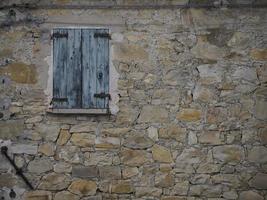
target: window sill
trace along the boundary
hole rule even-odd
[[[110,114],[109,109],[49,109],[48,108],[47,113],[58,114],[87,114],[102,115],[106,115]]]

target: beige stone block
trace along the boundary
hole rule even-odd
[[[118,181],[120,182],[116,182],[112,183],[111,188],[111,192],[113,193],[122,194],[126,194],[134,192],[134,188],[129,181]]]
[[[38,149],[38,153],[39,152],[47,156],[53,156],[55,152],[55,145],[51,143],[43,143],[45,144],[40,144]]]
[[[129,62],[136,61],[134,62],[143,61],[147,61],[149,57],[149,55],[147,51],[142,47],[138,45],[128,44],[117,44],[113,46],[114,58],[114,60],[117,60],[125,62]]]
[[[122,174],[123,178],[128,179],[126,178],[130,178],[137,175],[139,172],[139,171],[137,167],[126,167],[122,170]]]
[[[84,133],[73,133],[71,138],[70,141],[75,145],[81,147],[90,147],[94,145],[95,143],[96,136],[94,134]]]
[[[218,160],[223,162],[228,163],[236,164],[240,162],[244,159],[244,148],[243,150],[242,146],[236,145],[224,145],[222,146],[218,146],[213,148],[213,154],[214,158]]]
[[[28,65],[24,63],[18,63],[20,62],[16,63],[9,64],[5,66],[0,69],[0,75],[5,75],[9,76],[11,80],[17,83],[26,84],[33,84],[37,83],[37,79],[36,68],[34,65]]]
[[[163,107],[147,105],[148,106],[144,106],[141,111],[140,118],[139,116],[138,121],[139,123],[154,122],[160,122],[158,123],[166,122],[168,119],[168,111],[164,108]]]
[[[205,131],[201,133],[200,132],[199,138],[199,142],[205,144],[210,144],[217,145],[222,143],[222,139],[220,137],[220,132],[214,131]]]
[[[177,113],[176,118],[179,120],[183,121],[192,122],[199,121],[201,119],[202,115],[202,114],[201,110],[197,109],[189,108],[185,109],[182,109]]]
[[[68,190],[72,193],[83,196],[88,196],[95,195],[96,193],[97,186],[95,182],[93,181],[89,181],[80,179],[72,182],[70,186],[69,185]]]
[[[27,191],[24,195],[24,199],[27,200],[52,200],[52,193],[48,191],[37,190],[35,191]]]
[[[152,155],[154,160],[160,162],[165,163],[169,163],[173,162],[172,156],[170,150],[165,147],[158,145],[154,145],[151,150],[152,150]]]
[[[62,145],[66,144],[71,136],[71,135],[68,130],[64,129],[61,129],[59,133],[59,136],[57,140],[57,145]]]
[[[139,150],[123,149],[121,152],[121,159],[122,163],[128,166],[140,166],[147,162],[148,162],[148,157],[147,152],[143,150]]]
[[[57,193],[56,192],[54,199],[55,200],[78,200],[80,199],[79,196],[73,194],[67,191],[62,191]]]
[[[253,49],[250,51],[250,55],[252,59],[256,60],[263,61],[267,60],[267,49]]]
[[[47,190],[53,190],[51,191],[58,190],[62,190],[68,187],[68,186],[70,182],[70,177],[67,176],[62,174],[50,173],[52,174],[48,174],[43,177],[38,187],[38,189]]]

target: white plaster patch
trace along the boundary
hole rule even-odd
[[[113,33],[112,32],[111,37],[114,42],[122,42],[124,38],[122,34],[120,33]]]
[[[53,74],[52,61],[52,56],[48,56],[44,58],[45,62],[47,63],[49,67],[48,68],[48,78],[46,90],[44,91],[47,96],[48,105],[51,106],[49,105],[52,98],[53,93],[52,95],[53,78]]]
[[[110,106],[110,110],[111,114],[115,115],[119,110],[119,106],[118,108],[117,104],[119,102],[118,89],[117,89],[118,87],[117,82],[119,78],[119,74],[116,70],[113,64],[112,59],[114,54],[114,50],[113,46],[111,46],[110,57],[110,76],[109,83],[111,99],[109,106]]]

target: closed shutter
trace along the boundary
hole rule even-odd
[[[87,109],[94,108],[108,108],[108,98],[101,98],[94,94],[108,94],[109,88],[109,39],[103,34],[108,34],[108,29],[55,29],[53,38],[54,50],[53,56],[54,56],[53,96],[53,108],[82,108]]]

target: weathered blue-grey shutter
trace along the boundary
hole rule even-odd
[[[82,92],[82,80],[81,73],[82,75],[81,56],[81,29],[55,29],[53,35],[53,43],[54,41],[53,50],[54,61],[53,66],[53,108],[81,108],[82,102],[81,96]]]
[[[96,96],[96,94],[109,94],[109,45],[108,30],[106,29],[55,29],[54,32],[53,43],[54,41],[53,50],[54,61],[53,66],[54,66],[53,77],[53,108],[83,108],[87,109],[94,108],[107,108],[109,100],[107,96],[103,98],[101,96]]]
[[[97,35],[100,34],[108,34],[108,29],[83,29],[82,32],[82,69],[83,73],[82,84],[83,85],[82,90],[82,104],[83,108],[107,108],[109,99],[107,97],[101,98],[95,96],[95,94],[108,94],[109,90],[109,38],[104,35]]]

